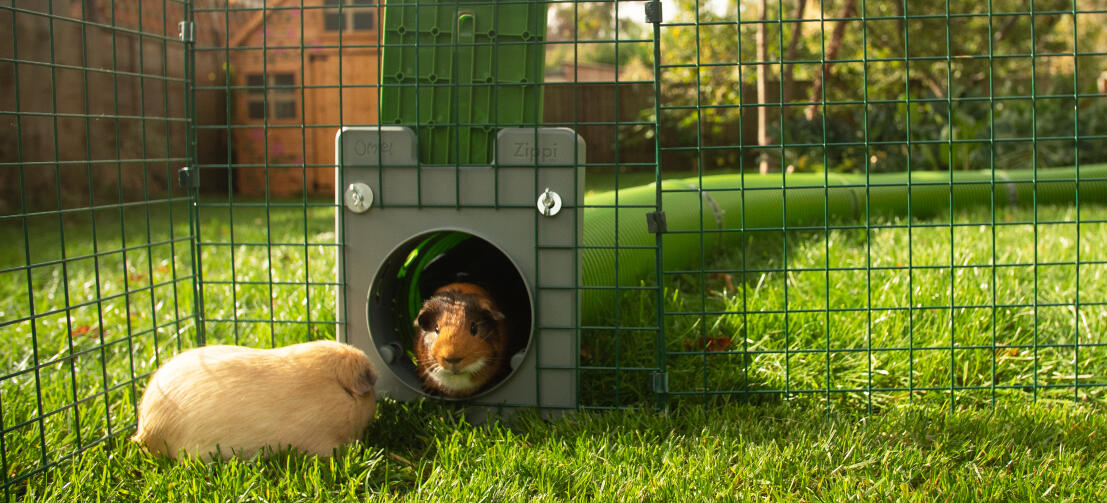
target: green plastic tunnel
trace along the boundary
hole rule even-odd
[[[700,270],[701,246],[740,245],[741,230],[775,230],[840,222],[864,222],[866,215],[934,217],[972,206],[993,204],[997,207],[1069,203],[1076,201],[1087,202],[1107,202],[1107,164],[1080,166],[1078,185],[1076,167],[1029,170],[986,171],[953,172],[926,172],[861,175],[788,174],[783,183],[780,174],[767,176],[730,174],[709,176],[699,177],[663,181],[663,207],[667,221],[667,231],[662,238],[664,270]],[[584,239],[582,319],[585,325],[595,322],[602,311],[611,309],[615,294],[613,286],[634,286],[656,282],[655,236],[647,230],[646,214],[654,210],[656,191],[654,183],[642,186],[592,195],[586,198]]]

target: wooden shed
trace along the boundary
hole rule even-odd
[[[334,194],[334,137],[339,126],[375,124],[378,117],[379,29],[382,11],[379,0],[271,0],[241,27],[231,27],[228,46],[231,78],[235,87],[231,94],[232,110],[228,122],[232,126],[231,142],[234,189],[239,195],[264,196],[268,183],[269,195],[279,197],[300,194]]]

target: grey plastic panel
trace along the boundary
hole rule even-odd
[[[579,305],[580,259],[574,245],[582,240],[583,194],[585,146],[581,138],[568,128],[535,129],[515,128],[501,131],[497,139],[513,145],[498,144],[499,166],[419,166],[414,157],[417,148],[414,132],[402,126],[374,127],[343,128],[336,137],[336,156],[343,184],[367,183],[376,195],[374,206],[361,215],[345,210],[337,225],[346,270],[339,272],[339,280],[347,282],[338,295],[344,340],[364,350],[378,370],[378,394],[408,401],[424,395],[411,381],[411,372],[385,364],[378,349],[389,341],[392,320],[367,320],[369,292],[385,260],[400,245],[423,233],[441,230],[460,230],[484,239],[508,256],[523,278],[531,297],[533,330],[522,365],[499,386],[467,403],[482,406],[530,406],[554,409],[576,408],[576,328]],[[563,211],[552,217],[539,216],[534,206],[539,193],[546,188],[561,194]],[[505,147],[532,155],[525,161],[517,156],[506,156]],[[535,138],[538,152],[545,157],[535,164]]]
[[[496,155],[495,160],[496,164],[503,166],[566,165],[581,164],[585,163],[585,141],[570,128],[503,128],[497,135]]]
[[[413,166],[417,164],[417,142],[415,134],[410,128],[399,126],[383,126],[379,127],[344,127],[336,134],[336,163],[345,166],[362,165]]]

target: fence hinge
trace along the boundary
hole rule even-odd
[[[662,3],[658,0],[650,0],[645,5],[646,23],[656,24],[662,22]]]
[[[659,233],[663,233],[667,232],[667,227],[666,214],[662,211],[654,211],[646,214],[648,232],[656,234]]]
[[[652,391],[655,393],[668,393],[669,389],[669,381],[667,372],[652,372],[651,377]]]
[[[190,21],[180,21],[178,24],[178,35],[181,42],[190,43],[194,42],[195,24]]]
[[[180,187],[187,189],[196,189],[200,187],[199,172],[188,167],[183,167],[178,170],[178,182]]]

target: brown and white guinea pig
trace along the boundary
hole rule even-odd
[[[224,459],[234,455],[249,457],[267,445],[274,449],[291,448],[325,457],[330,455],[334,449],[359,437],[374,417],[376,408],[374,387],[376,376],[366,355],[354,347],[334,341],[316,341],[273,349],[256,349],[237,346],[209,346],[188,350],[169,360],[154,373],[144,393],[139,407],[137,432],[133,438],[151,452],[175,458],[181,451],[207,459],[215,459],[217,450]]]
[[[414,347],[418,373],[426,390],[452,398],[459,398],[471,395],[496,382],[506,369],[505,360],[508,339],[508,325],[504,314],[487,290],[475,284],[459,282],[445,285],[434,292],[424,303],[414,323],[415,328]]]

